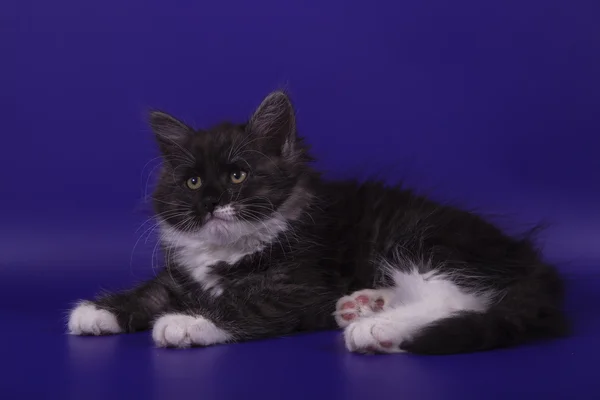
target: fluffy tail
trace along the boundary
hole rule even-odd
[[[422,329],[410,340],[402,343],[401,349],[409,352],[421,354],[448,354],[481,351],[495,348],[512,346],[539,339],[566,336],[569,332],[569,324],[562,310],[563,294],[563,283],[553,268],[546,266],[540,266],[534,275],[520,280],[509,287],[504,298],[484,313],[467,311],[436,321]]]

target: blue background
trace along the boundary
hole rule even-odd
[[[578,398],[592,398],[598,361],[600,263],[600,2],[591,0],[451,1],[273,1],[80,1],[4,0],[0,14],[0,134],[0,289],[1,389],[10,399],[35,394],[57,398],[89,398],[135,394],[149,398],[170,398],[178,393],[202,397],[278,398],[278,389],[288,398],[401,398],[453,398],[542,394],[561,399],[569,392]],[[430,196],[479,209],[510,231],[543,220],[551,225],[541,238],[546,256],[559,264],[570,284],[569,306],[576,321],[576,334],[570,339],[483,354],[446,357],[364,357],[346,354],[336,332],[180,352],[153,349],[147,333],[98,339],[65,337],[64,314],[73,300],[93,295],[100,288],[119,288],[153,275],[158,263],[147,195],[160,160],[145,118],[148,108],[162,108],[193,124],[204,127],[226,118],[243,121],[270,90],[286,87],[295,99],[299,127],[320,160],[318,165],[334,177],[378,175],[388,180],[402,179]]]

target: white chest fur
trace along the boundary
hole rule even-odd
[[[275,240],[279,234],[287,228],[287,222],[281,218],[275,217],[260,223],[255,223],[243,221],[219,222],[221,221],[210,222],[196,232],[180,232],[163,222],[161,224],[161,238],[168,250],[168,254],[179,264],[186,269],[195,280],[214,296],[222,295],[221,277],[213,272],[212,266],[222,262],[233,265],[246,256],[262,250],[265,246]]]

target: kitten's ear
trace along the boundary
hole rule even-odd
[[[252,134],[261,136],[270,139],[272,144],[277,145],[284,156],[290,156],[293,154],[296,140],[296,131],[295,114],[293,106],[287,94],[282,91],[276,91],[268,95],[263,101],[251,118],[247,126],[247,130]]]
[[[193,130],[185,124],[169,114],[159,111],[151,111],[149,118],[150,126],[155,134],[162,152],[166,154],[169,154],[180,149],[184,142],[191,134]]]

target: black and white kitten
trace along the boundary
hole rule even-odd
[[[346,346],[352,352],[408,352],[437,354],[476,351],[566,334],[568,326],[562,310],[563,285],[554,268],[543,261],[529,240],[509,237],[477,215],[433,202],[399,187],[387,187],[379,182],[338,182],[325,180],[310,166],[311,158],[296,131],[294,111],[287,94],[276,91],[268,96],[245,125],[225,123],[206,130],[195,130],[162,111],[151,113],[150,122],[165,160],[153,198],[165,257],[165,267],[154,279],[124,292],[103,295],[95,300],[80,302],[70,313],[68,329],[71,334],[113,334],[151,329],[155,345],[173,347],[203,346],[343,327]]]

